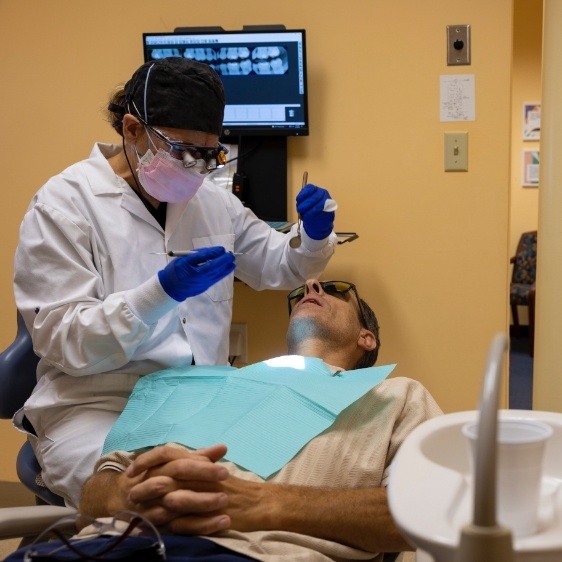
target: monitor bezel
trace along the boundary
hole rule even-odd
[[[146,32],[142,33],[143,51],[143,57],[146,62],[150,61],[146,38],[150,36],[203,36],[226,35],[243,35],[248,36],[269,35],[273,36],[291,33],[300,33],[302,38],[303,68],[303,84],[304,88],[303,105],[304,125],[301,127],[248,125],[233,125],[223,126],[222,138],[226,139],[244,136],[309,136],[308,91],[307,68],[306,35],[306,29],[253,29],[231,30],[194,30],[182,29],[171,32]]]

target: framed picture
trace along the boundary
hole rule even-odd
[[[522,137],[524,141],[531,141],[540,140],[541,114],[541,103],[525,103],[523,106],[523,124]]]
[[[540,155],[539,150],[523,150],[522,157],[522,185],[526,187],[537,187],[539,184],[539,169]]]

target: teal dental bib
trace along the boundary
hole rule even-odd
[[[226,459],[265,478],[278,471],[308,442],[331,425],[342,410],[360,398],[389,375],[396,365],[391,365],[334,373],[321,359],[298,356],[284,356],[238,369],[230,366],[195,366],[163,370],[143,377],[138,381],[125,408],[107,436],[102,455],[117,450],[136,451],[175,441],[193,449],[224,443],[228,448]]]

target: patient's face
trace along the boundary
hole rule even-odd
[[[342,293],[335,291],[330,291],[328,285],[325,291],[323,285],[317,279],[307,281],[303,298],[294,307],[290,319],[289,334],[301,340],[308,337],[331,339],[346,337],[356,338],[361,328],[359,307],[354,291],[349,291]]]

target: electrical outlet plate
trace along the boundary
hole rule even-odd
[[[239,323],[233,323],[231,325],[229,337],[229,357],[236,357],[236,363],[248,363],[247,342],[247,324]]]
[[[447,65],[471,65],[470,25],[466,24],[460,25],[447,25]]]

